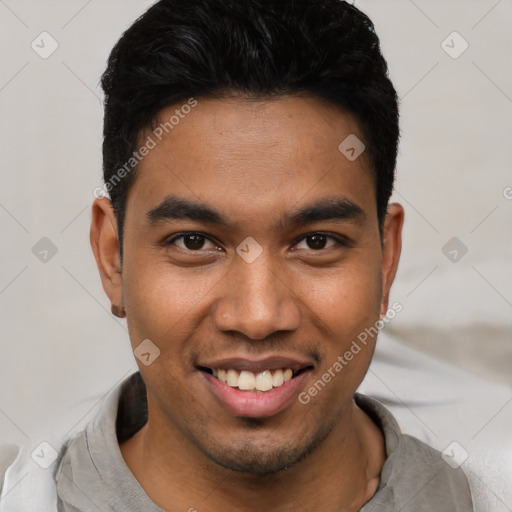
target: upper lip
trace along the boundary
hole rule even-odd
[[[290,368],[295,372],[303,369],[307,367],[313,367],[314,363],[309,360],[299,358],[280,356],[268,356],[263,358],[252,359],[247,357],[234,357],[205,361],[198,364],[198,367],[213,369],[231,369],[251,371],[257,373],[266,370],[275,370],[285,368]]]

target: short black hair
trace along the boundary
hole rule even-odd
[[[378,218],[381,231],[393,185],[399,135],[397,94],[389,78],[387,65],[371,20],[355,7],[342,0],[161,0],[149,8],[123,35],[111,52],[101,83],[105,94],[103,157],[103,177],[112,202],[118,225],[122,256],[122,237],[127,196],[137,170],[136,152],[142,131],[152,127],[161,109],[182,102],[189,104],[199,98],[217,98],[241,94],[254,99],[274,98],[284,95],[305,95],[329,102],[351,113],[360,125],[374,175]]]

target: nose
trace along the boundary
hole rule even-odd
[[[283,274],[272,261],[272,255],[265,254],[265,250],[262,255],[252,263],[248,263],[239,258],[233,263],[235,267],[225,277],[221,296],[214,305],[213,320],[216,328],[225,332],[238,332],[253,340],[261,340],[276,332],[296,330],[300,324],[301,318],[298,298]]]

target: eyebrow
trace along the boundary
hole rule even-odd
[[[342,197],[331,197],[322,199],[284,214],[275,225],[276,228],[292,227],[325,221],[340,221],[362,223],[366,220],[366,214],[361,207],[349,199]],[[189,220],[226,227],[231,224],[227,217],[216,209],[205,204],[174,196],[167,196],[159,205],[147,212],[146,218],[150,225],[154,226],[172,220]]]
[[[349,199],[342,197],[331,197],[322,199],[309,205],[304,206],[294,211],[285,214],[279,223],[283,227],[288,225],[295,226],[325,221],[343,221],[354,222],[360,224],[366,220],[366,215],[363,209],[358,205]]]

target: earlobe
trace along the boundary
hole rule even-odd
[[[402,230],[404,218],[404,209],[399,203],[393,203],[388,206],[383,232],[382,275],[382,292],[380,316],[383,317],[387,314],[390,289],[395,277],[400,257],[402,244]]]
[[[125,318],[126,316],[126,311],[123,305],[113,304],[111,306],[111,311],[113,315],[119,318]]]
[[[124,309],[122,306],[122,278],[117,223],[111,201],[106,198],[97,198],[92,205],[92,214],[90,234],[90,242],[98,268],[103,287],[112,304],[112,313],[121,318],[124,316]]]

